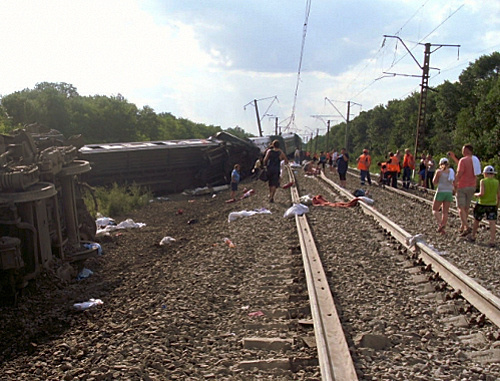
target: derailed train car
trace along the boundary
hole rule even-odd
[[[280,142],[280,147],[283,151],[288,157],[292,157],[296,149],[302,149],[302,141],[300,137],[296,134],[290,133],[285,133],[287,134],[264,136],[265,137],[252,137],[248,139],[260,149],[261,153],[264,153],[267,148],[268,148],[272,141],[277,140]]]
[[[243,174],[249,173],[259,153],[255,146],[244,140],[224,132],[220,132],[214,137],[206,139],[193,139],[166,141],[96,144],[83,146],[80,150],[80,158],[91,163],[92,171],[82,176],[82,179],[92,186],[105,186],[113,183],[124,184],[135,184],[146,187],[155,192],[168,192],[175,193],[192,188],[227,184],[233,166],[237,163],[241,165]]]
[[[106,186],[113,183],[122,184],[134,184],[147,187],[154,192],[178,193],[186,189],[209,186],[216,186],[228,183],[234,164],[240,164],[243,178],[249,174],[256,160],[264,151],[274,139],[279,140],[283,150],[288,156],[292,156],[296,148],[301,148],[301,139],[295,134],[276,135],[260,138],[242,139],[226,132],[219,132],[214,136],[207,139],[197,139],[120,143],[92,144],[83,146],[80,150],[80,158],[90,163],[93,170],[81,176],[82,180],[93,186]]]
[[[37,125],[31,125],[7,135],[0,135],[0,297],[15,295],[44,269],[56,269],[62,278],[72,262],[80,262],[97,253],[97,249],[92,241],[96,230],[95,222],[88,212],[83,201],[78,176],[90,170],[89,162],[77,160],[77,146],[73,145],[77,140],[67,141],[57,131],[49,130]]]

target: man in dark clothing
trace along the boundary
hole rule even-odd
[[[345,188],[346,186],[346,177],[348,166],[349,156],[347,153],[345,148],[342,148],[339,156],[337,159],[337,170],[339,175],[341,186]]]

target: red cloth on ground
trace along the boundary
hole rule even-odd
[[[320,195],[318,195],[313,197],[312,204],[315,206],[320,206],[341,207],[351,207],[356,206],[359,200],[359,198],[355,198],[348,202],[341,202],[333,203],[326,200]]]

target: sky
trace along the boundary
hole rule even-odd
[[[304,137],[325,133],[328,119],[332,126],[347,118],[347,101],[351,102],[350,120],[360,113],[395,99],[403,99],[420,89],[425,42],[433,44],[430,60],[430,87],[437,86],[447,80],[455,83],[463,70],[480,57],[500,50],[500,1],[496,0],[245,0],[0,0],[0,33],[2,37],[0,67],[0,96],[35,87],[39,82],[65,82],[74,86],[80,95],[121,95],[139,108],[150,106],[157,112],[168,112],[177,117],[226,129],[238,127],[253,135],[259,135],[254,99],[257,103],[263,134],[273,134],[277,117],[282,132],[294,132]]]

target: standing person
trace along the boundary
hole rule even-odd
[[[364,148],[362,155],[360,155],[357,159],[357,163],[358,163],[357,167],[360,171],[360,182],[363,187],[365,184],[365,177],[367,180],[369,185],[371,185],[370,167],[371,165],[371,157],[368,150]]]
[[[319,169],[320,164],[321,165],[323,169],[323,173],[325,171],[325,167],[326,161],[327,160],[326,156],[323,151],[321,151],[319,157],[319,161],[317,165],[317,169]]]
[[[340,154],[337,159],[337,172],[338,172],[341,185],[341,187],[345,188],[346,186],[346,175],[348,167],[349,156],[347,153],[345,148],[342,148]]]
[[[396,155],[391,152],[389,152],[389,158],[387,162],[387,171],[391,179],[391,187],[397,188],[397,184],[398,172],[400,172],[400,169],[399,160]]]
[[[235,164],[231,174],[231,200],[235,200],[236,193],[238,189],[238,184],[240,181],[240,166],[239,164]]]
[[[339,154],[338,153],[336,149],[333,149],[332,156],[332,162],[333,166],[332,170],[337,167],[337,162]]]
[[[297,147],[294,153],[294,159],[295,163],[300,165],[301,159],[300,161],[301,157],[301,154],[299,148]]]
[[[285,164],[288,164],[288,160],[285,154],[280,148],[280,144],[278,140],[274,140],[271,144],[271,148],[266,152],[264,159],[264,164],[267,168],[270,195],[269,193],[269,202],[273,203],[276,190],[280,184],[280,180],[281,160],[285,160]]]
[[[436,169],[436,165],[434,160],[432,159],[432,155],[428,154],[426,158],[427,161],[426,186],[428,188],[434,189],[434,185],[433,180]]]
[[[413,170],[414,172],[415,166],[415,159],[411,152],[409,148],[405,149],[405,154],[403,160],[403,179],[402,177],[403,184],[403,188],[408,189],[409,189],[411,182],[411,178]]]
[[[432,207],[432,212],[438,224],[437,232],[445,235],[445,228],[448,220],[449,208],[453,199],[453,184],[455,177],[453,169],[449,167],[449,162],[447,158],[441,158],[439,162],[439,168],[433,177],[432,181],[437,187]]]
[[[484,177],[480,182],[480,191],[474,195],[479,198],[479,200],[474,209],[474,222],[472,232],[470,239],[473,243],[475,241],[479,223],[485,214],[485,216],[489,224],[490,234],[489,247],[495,247],[496,219],[497,221],[498,214],[497,210],[500,204],[500,191],[499,182],[495,177],[496,172],[493,166],[489,165],[484,168],[483,173]]]
[[[476,178],[474,170],[474,166],[472,157],[473,155],[473,148],[471,144],[467,144],[462,147],[463,157],[459,160],[453,152],[449,152],[449,156],[458,164],[456,177],[454,183],[454,188],[456,191],[456,204],[458,209],[461,222],[461,226],[459,232],[461,236],[466,236],[471,233],[471,229],[468,225],[468,215],[471,201],[476,189]]]
[[[426,186],[426,166],[427,168],[426,157],[424,153],[423,155],[422,153],[421,158],[419,165],[419,173],[418,171],[419,177],[419,186],[425,188]]]
[[[254,180],[258,180],[261,172],[262,166],[262,154],[256,161],[252,170],[252,179]]]

